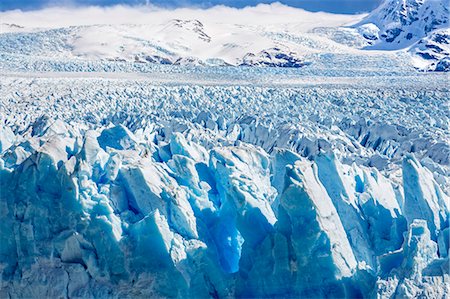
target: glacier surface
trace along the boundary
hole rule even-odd
[[[450,294],[450,92],[447,75],[440,71],[448,71],[448,9],[441,0],[387,1],[368,16],[338,16],[308,13],[276,4],[234,11],[227,9],[143,12],[121,7],[99,12],[98,8],[44,10],[49,19],[35,17],[44,12],[1,12],[0,48],[0,298],[315,298],[448,298]],[[134,24],[122,21],[132,14]]]
[[[1,200],[1,297],[225,297],[412,297],[444,298],[449,295],[449,146],[448,89],[443,87],[446,77],[438,74],[420,74],[345,78],[320,76],[304,78],[288,72],[254,70],[246,82],[222,71],[204,69],[170,83],[159,73],[137,76],[110,73],[94,74],[90,78],[78,73],[5,73],[1,80],[0,180]],[[285,83],[269,82],[271,78],[286,79]],[[257,76],[259,84],[250,83]]]

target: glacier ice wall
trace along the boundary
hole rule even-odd
[[[143,297],[153,296],[176,297],[355,297],[367,296],[444,297],[449,296],[449,216],[448,197],[427,168],[410,153],[402,157],[400,182],[370,166],[343,163],[332,149],[310,155],[276,147],[269,152],[260,146],[237,140],[234,144],[209,146],[195,140],[199,131],[167,134],[150,126],[133,131],[121,124],[91,129],[58,121],[39,119],[25,131],[15,133],[7,126],[2,127],[0,170],[1,206],[0,241],[1,297]],[[221,127],[221,119],[214,124],[207,120],[205,126]]]
[[[447,78],[436,74],[390,75],[367,73],[367,78],[345,78],[346,74],[332,71],[324,76],[299,82],[298,74],[284,70],[252,70],[235,80],[229,68],[204,69],[204,74],[194,67],[189,74],[193,78],[221,79],[219,83],[164,81],[172,78],[159,74],[130,78],[130,74],[93,74],[94,78],[80,78],[73,74],[46,74],[39,78],[24,74],[3,76],[0,82],[0,297],[202,297],[411,297],[446,298],[449,294],[449,214],[450,158]]]

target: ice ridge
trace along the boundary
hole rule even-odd
[[[448,297],[448,265],[449,199],[427,169],[411,153],[403,158],[402,171],[403,175],[399,190],[396,182],[375,168],[356,164],[346,165],[331,151],[324,151],[308,159],[288,149],[275,148],[269,153],[259,146],[240,141],[228,146],[206,147],[188,134],[175,133],[165,140],[149,127],[135,132],[122,125],[83,130],[61,121],[49,125],[35,124],[28,133],[18,134],[5,127],[1,130],[2,152],[0,161],[1,195],[1,297],[89,297],[154,296],[177,297],[350,297],[373,296]]]

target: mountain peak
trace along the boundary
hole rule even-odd
[[[366,32],[369,27],[371,33],[377,34],[363,35],[366,39],[370,40],[370,49],[386,50],[396,50],[407,49],[413,57],[413,63],[417,68],[425,70],[447,70],[450,53],[448,42],[450,38],[448,30],[449,18],[448,0],[386,0],[374,11],[370,14],[361,22],[356,25],[359,32]]]
[[[386,0],[373,12],[365,19],[360,24],[372,23],[379,27],[380,31],[380,40],[385,43],[383,46],[384,48],[397,49],[403,48],[414,43],[418,40],[426,36],[432,31],[446,27],[448,23],[449,10],[446,4],[447,0]]]

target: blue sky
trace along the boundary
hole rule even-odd
[[[277,1],[290,6],[301,8],[312,11],[323,11],[335,13],[346,13],[348,14],[371,11],[383,0],[279,0]],[[0,0],[0,10],[2,11],[14,9],[31,10],[45,7],[58,5],[62,6],[67,5],[84,5],[82,6],[92,5],[105,6],[119,4],[126,4],[130,5],[145,4],[147,0],[60,0]],[[259,3],[266,3],[277,2],[273,0],[149,0],[149,2],[155,5],[172,8],[175,7],[188,7],[190,6],[205,7],[221,4],[234,7],[242,7],[250,5],[255,5]]]

